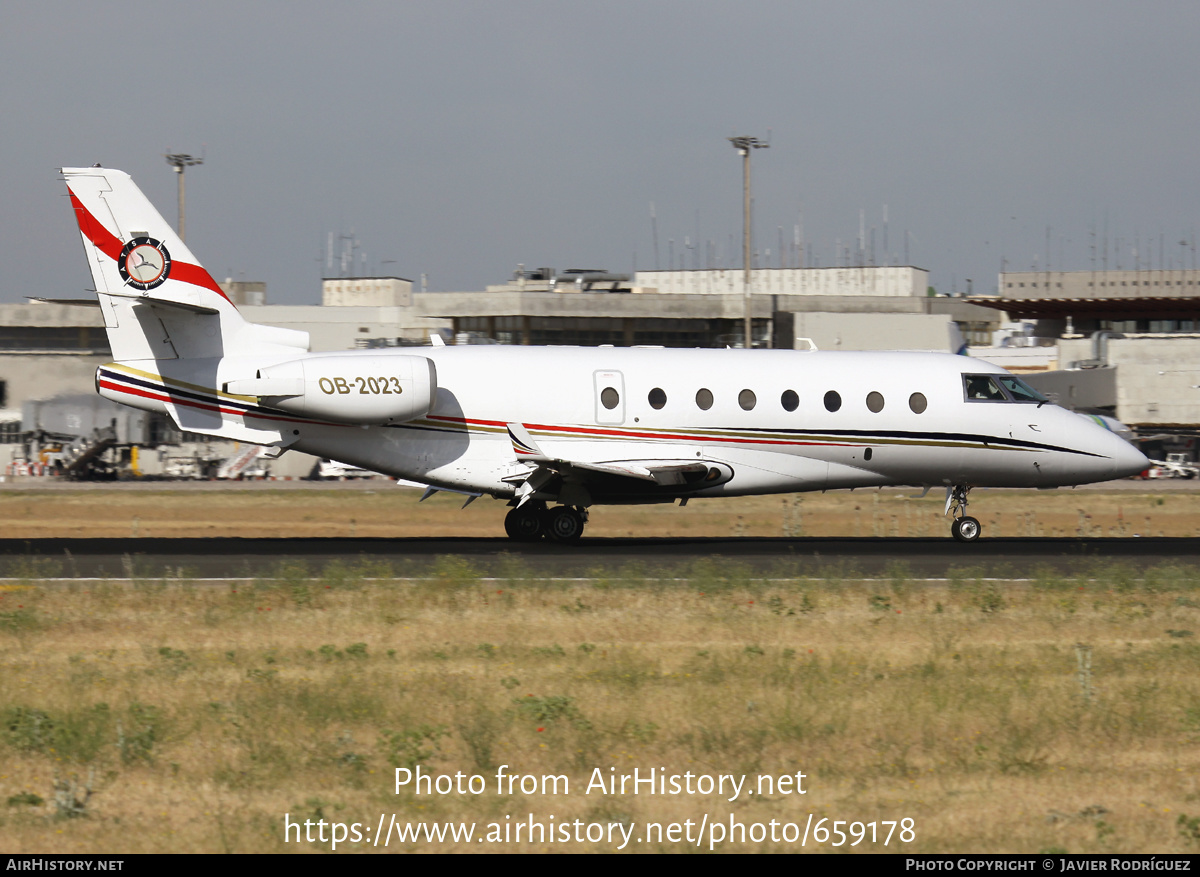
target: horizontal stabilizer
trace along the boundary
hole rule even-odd
[[[137,292],[126,290],[117,290],[106,293],[115,297],[133,300],[140,303],[177,309],[193,313],[212,315],[220,313],[217,308],[201,304],[201,293],[190,291],[177,292],[170,296],[146,292]]]
[[[284,435],[283,431],[277,428],[259,429],[251,427],[217,413],[171,401],[165,403],[166,411],[178,428],[184,431],[255,444],[286,448],[297,440],[293,435]]]
[[[100,308],[100,303],[98,299],[54,299],[35,296],[26,296],[27,299],[34,303],[41,304],[46,304]]]

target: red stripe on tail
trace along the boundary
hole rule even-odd
[[[82,233],[104,254],[115,261],[119,259],[123,246],[122,242],[107,229],[93,216],[68,187],[71,202],[76,214],[79,227]],[[173,260],[168,278],[177,280],[211,290],[232,304],[231,300],[225,294],[211,276],[202,266]]]

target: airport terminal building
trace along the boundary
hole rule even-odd
[[[1040,344],[1053,344],[1057,352],[1054,374],[1047,374],[1038,385],[1069,405],[1113,409],[1121,420],[1144,431],[1174,431],[1192,437],[1200,426],[1200,270],[1125,270],[1121,271],[1019,272],[1000,274],[997,295],[973,297],[971,303],[1005,312],[1010,319],[1031,325],[1030,337]]]

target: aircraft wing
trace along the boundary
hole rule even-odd
[[[538,465],[562,474],[578,474],[586,478],[589,474],[633,479],[663,486],[688,484],[706,478],[711,464],[705,461],[669,460],[626,460],[597,463],[587,463],[563,459],[546,458],[538,461]]]
[[[561,480],[591,492],[599,491],[607,495],[655,493],[660,488],[672,493],[684,490],[718,485],[732,479],[732,471],[726,464],[703,460],[656,459],[585,462],[546,455],[521,423],[508,423],[507,428],[516,458],[527,465],[527,471],[503,479],[516,485],[521,504],[532,498],[539,489],[555,480]]]

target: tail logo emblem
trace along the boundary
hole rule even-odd
[[[132,239],[124,246],[117,261],[120,274],[125,284],[146,292],[160,285],[170,276],[171,258],[167,249],[160,241],[146,236],[140,236]]]

